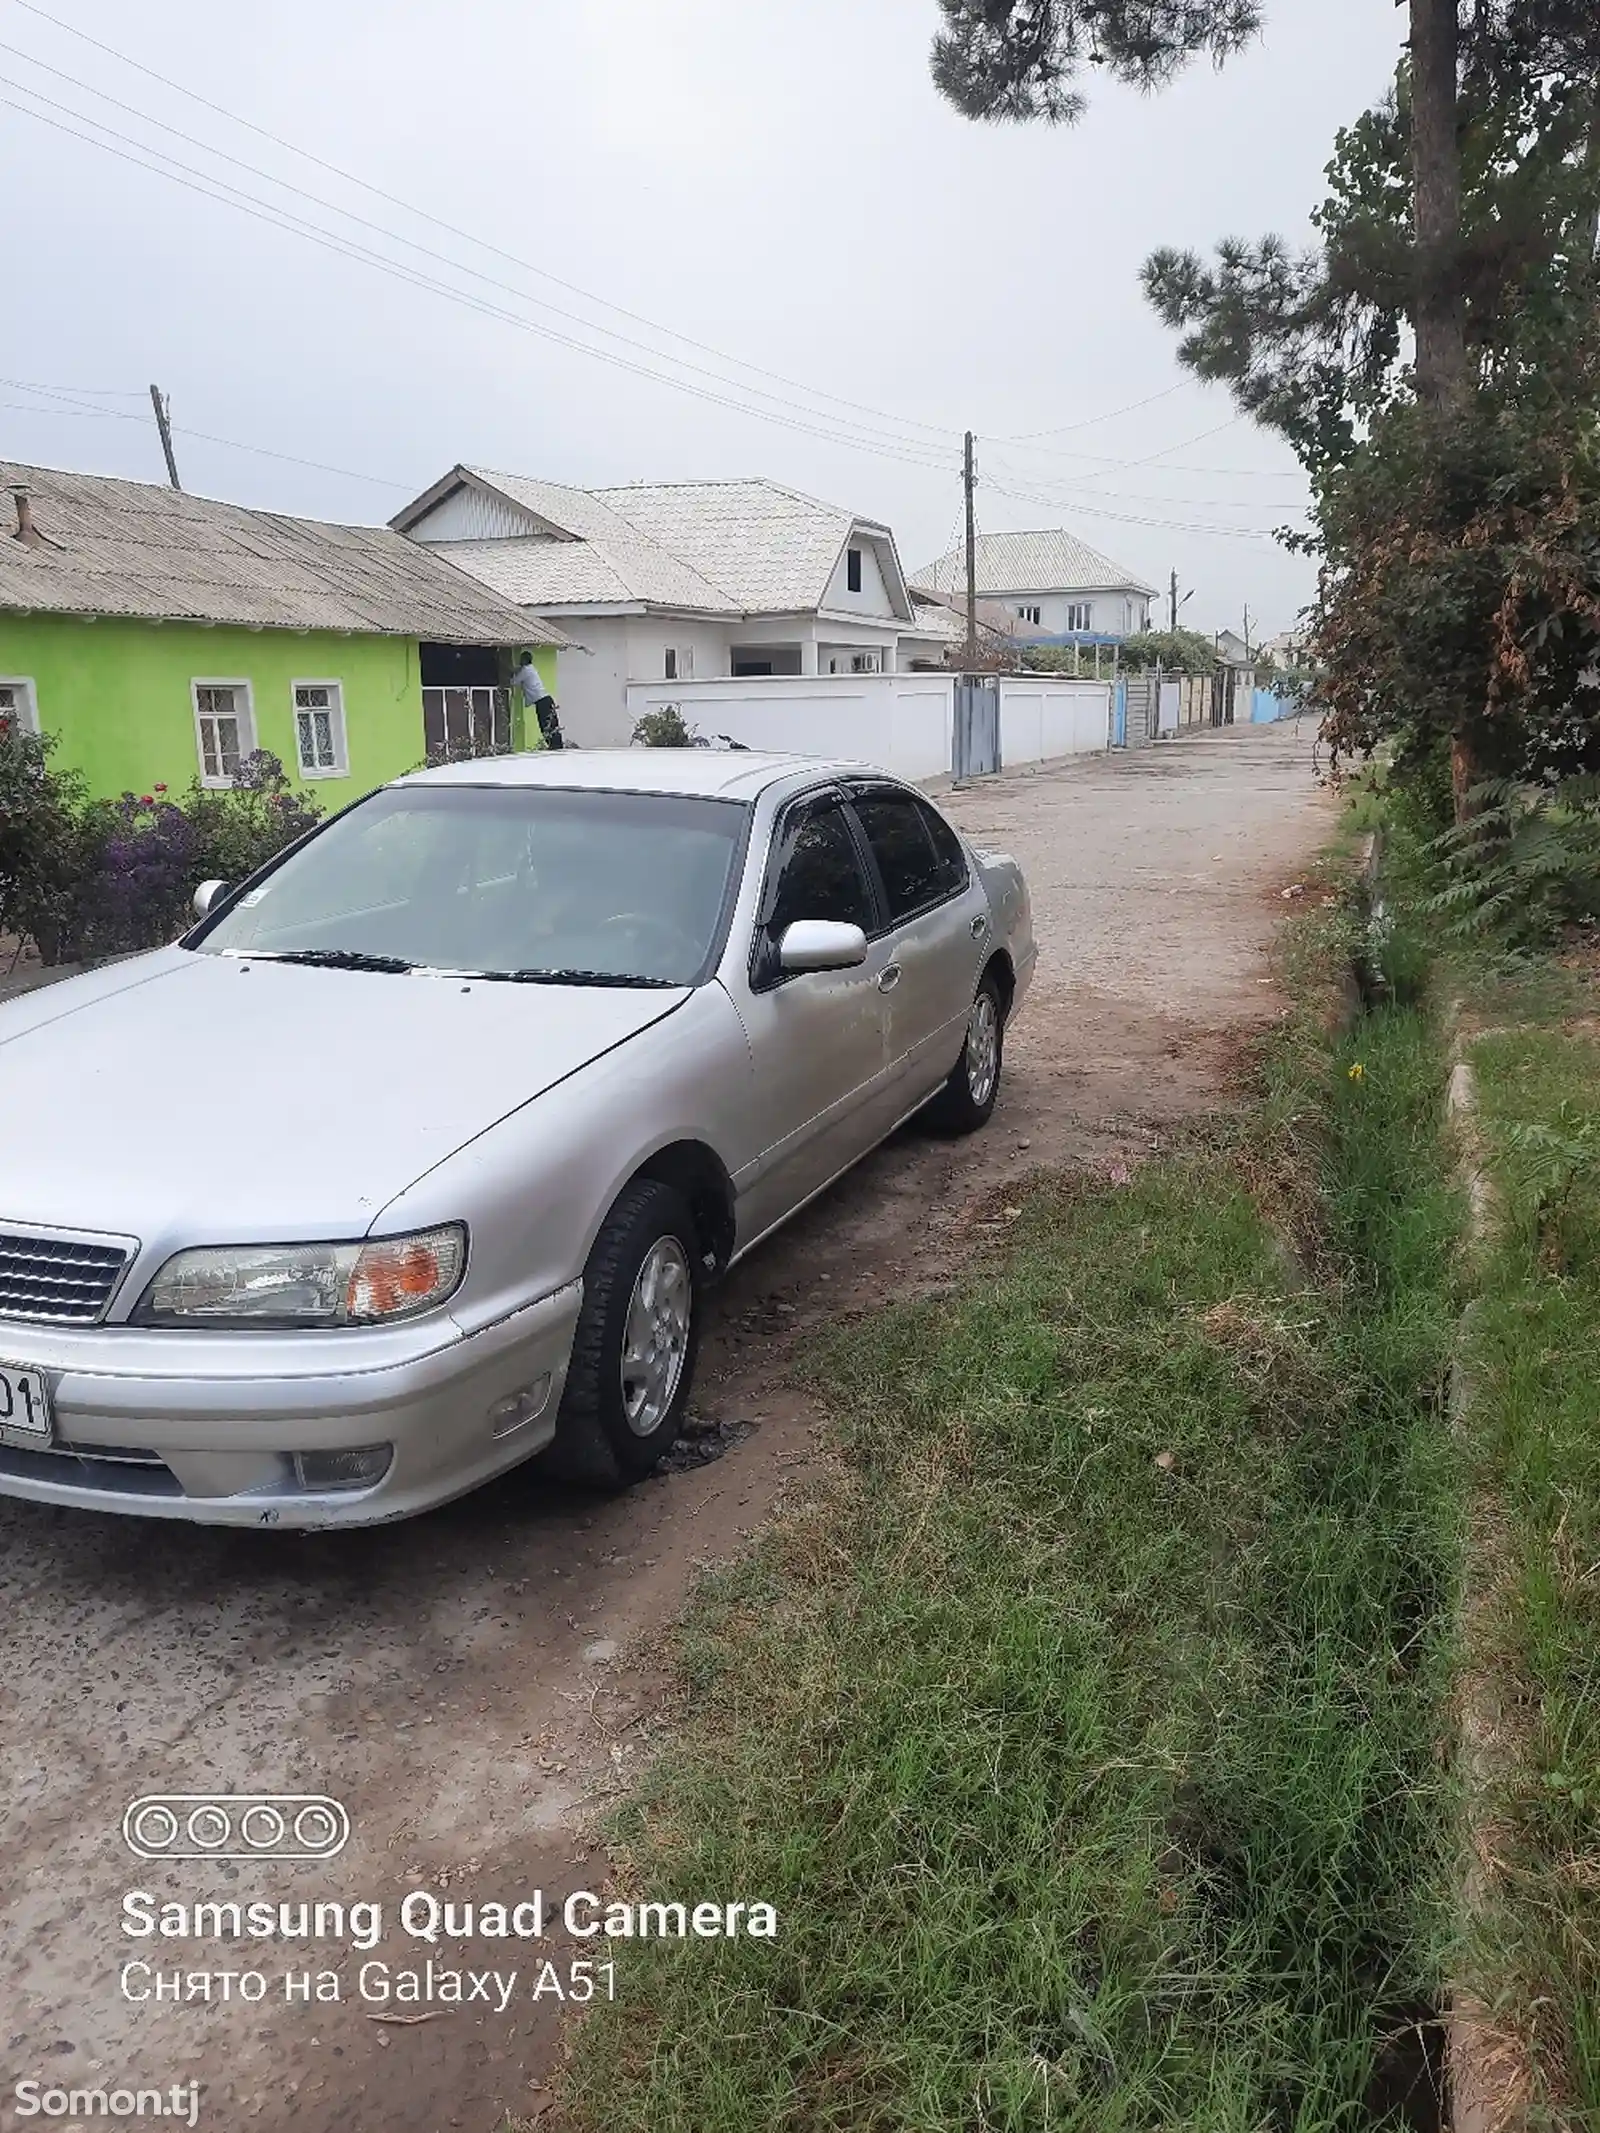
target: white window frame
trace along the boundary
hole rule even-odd
[[[0,686],[18,692],[18,708],[20,731],[36,736],[40,733],[36,684],[31,677],[0,675]]]
[[[234,781],[226,776],[211,777],[206,773],[199,692],[203,689],[228,688],[240,694],[242,707],[239,755],[241,762],[256,750],[257,745],[252,683],[247,678],[202,676],[191,679],[191,698],[200,784],[209,789],[232,789]]]
[[[692,681],[694,677],[694,647],[690,646],[667,646],[664,655],[664,679],[671,681]]]
[[[345,778],[350,775],[349,766],[345,707],[342,682],[336,679],[319,677],[301,677],[290,680],[290,706],[295,745],[295,759],[298,776],[309,781]],[[309,768],[302,759],[300,751],[298,691],[304,687],[328,690],[335,762],[333,768]]]
[[[1092,601],[1071,601],[1066,604],[1065,612],[1064,631],[1090,633],[1094,627],[1094,611]]]
[[[1042,608],[1036,603],[1019,603],[1016,608],[1017,617],[1027,624],[1040,625],[1042,617]]]

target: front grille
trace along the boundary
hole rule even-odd
[[[60,1445],[38,1450],[0,1444],[0,1480],[6,1477],[91,1488],[111,1494],[179,1498],[184,1492],[174,1472],[156,1455],[101,1447]]]
[[[63,1238],[21,1234],[0,1230],[0,1316],[74,1325],[98,1324],[109,1304],[130,1257],[129,1246],[115,1242],[100,1244]]]

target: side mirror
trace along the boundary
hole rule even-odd
[[[209,880],[199,886],[193,895],[193,909],[196,919],[205,919],[216,903],[231,890],[234,885],[224,880]]]
[[[868,944],[864,930],[857,925],[823,920],[800,920],[787,927],[778,944],[779,969],[785,973],[820,972],[858,967],[867,960]]]

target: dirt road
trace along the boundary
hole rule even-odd
[[[604,1869],[580,1835],[589,1808],[648,1755],[657,1722],[651,1644],[680,1606],[699,1562],[735,1551],[810,1451],[814,1423],[796,1386],[808,1327],[946,1276],[995,1191],[1037,1166],[1102,1159],[1219,1100],[1240,1027],[1276,1012],[1264,955],[1285,886],[1324,834],[1330,809],[1312,782],[1310,728],[1249,729],[995,781],[946,801],[978,843],[1013,849],[1029,871],[1042,954],[1035,996],[1011,1036],[1001,1107],[985,1135],[956,1145],[907,1130],[737,1272],[720,1297],[701,1382],[705,1416],[754,1427],[715,1463],[683,1468],[618,1501],[596,1503],[522,1478],[403,1528],[326,1538],[268,1537],[0,1506],[0,1600],[6,1622],[0,1688],[0,2125],[13,2125],[13,2084],[30,2077],[69,2088],[202,2084],[199,2124],[334,2133],[488,2133],[536,2105],[561,2010],[555,1994],[526,1998],[545,1947],[406,1940],[393,1914],[411,1888],[472,1902],[595,1887]],[[355,1833],[340,1857],[319,1868],[140,1865],[118,1840],[123,1807],[138,1794],[206,1791],[327,1792],[347,1803]],[[278,1939],[238,1944],[125,1936],[120,1906],[128,1889],[190,1904],[227,1898],[382,1902],[388,1930],[377,1948]],[[361,1965],[416,1971],[516,1966],[523,1980],[505,2012],[480,1997],[409,2024],[379,2018],[431,2010],[357,1997]],[[118,1973],[131,1960],[164,1974],[258,1970],[268,1982],[257,2004],[125,1998]],[[339,1972],[346,1996],[334,2004],[285,2000],[284,1971]]]

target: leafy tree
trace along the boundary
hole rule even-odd
[[[1141,632],[1126,639],[1121,648],[1121,663],[1125,669],[1137,672],[1160,666],[1176,673],[1210,674],[1217,665],[1216,647],[1212,641],[1194,630],[1181,628],[1174,630]]]

